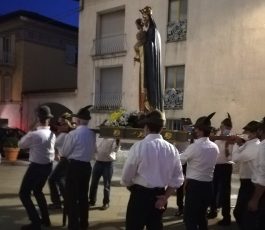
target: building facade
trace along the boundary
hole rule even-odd
[[[75,97],[77,88],[77,53],[78,31],[76,27],[70,26],[53,20],[35,13],[24,11],[18,11],[0,17],[0,90],[1,94],[0,107],[0,118],[8,118],[8,126],[17,127],[27,130],[31,126],[35,116],[34,110],[40,105],[47,103],[58,104],[70,108],[73,106],[73,101]]]
[[[93,113],[93,125],[99,125],[111,111],[121,107],[129,111],[138,110],[139,65],[133,61],[137,30],[134,21],[141,16],[139,10],[148,5],[153,8],[153,17],[161,34],[162,46],[162,75],[164,79],[164,90],[165,110],[169,128],[177,128],[179,118],[190,117],[193,122],[200,116],[216,112],[212,122],[217,127],[229,111],[234,122],[235,129],[238,133],[247,121],[264,118],[265,112],[263,105],[263,94],[265,86],[264,70],[265,50],[265,2],[261,0],[226,0],[218,1],[206,0],[202,1],[190,0],[87,0],[81,1],[79,36],[78,90],[77,101],[83,104],[91,104],[95,106]]]

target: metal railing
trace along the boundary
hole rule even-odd
[[[94,109],[99,110],[115,110],[121,108],[122,104],[122,93],[97,93],[99,94],[95,94],[94,101]]]
[[[14,65],[14,54],[10,52],[6,52],[4,51],[0,53],[0,64],[5,65]]]
[[[172,89],[167,89],[165,90],[164,101],[164,109],[167,110],[174,110],[183,109],[183,105],[184,89],[182,88],[170,88]]]
[[[109,36],[97,38],[94,40],[93,47],[93,55],[100,55],[113,54],[122,52],[126,51],[126,35],[124,34],[121,34],[117,35]]]
[[[186,40],[187,28],[187,20],[181,20],[177,22],[170,22],[167,27],[167,41],[177,41]]]

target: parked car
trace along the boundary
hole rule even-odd
[[[0,128],[0,152],[3,157],[4,157],[3,144],[4,143],[6,138],[13,137],[19,139],[26,134],[26,132],[18,128],[4,127],[5,128]],[[18,158],[22,159],[30,157],[29,156],[29,152],[28,150],[20,149],[20,151],[18,157]]]

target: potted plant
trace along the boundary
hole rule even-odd
[[[6,137],[3,142],[3,148],[5,156],[5,159],[12,162],[16,161],[19,153],[18,142],[18,138],[14,137]]]

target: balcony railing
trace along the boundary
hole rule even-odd
[[[5,65],[14,65],[14,54],[10,52],[6,52],[4,51],[0,53],[0,64]]]
[[[102,55],[120,53],[126,51],[126,35],[124,34],[121,34],[117,35],[109,36],[105,37],[101,37],[94,40],[93,49],[93,55]]]
[[[99,110],[115,110],[121,108],[122,102],[122,93],[98,93],[100,94],[95,94],[95,98],[94,109]]]
[[[177,22],[171,22],[168,24],[167,31],[167,40],[170,41],[177,41],[186,40],[187,28],[187,20],[181,20]]]
[[[174,110],[183,109],[183,103],[184,89],[182,88],[173,88],[169,89],[166,89],[164,97],[164,109],[167,110]]]

